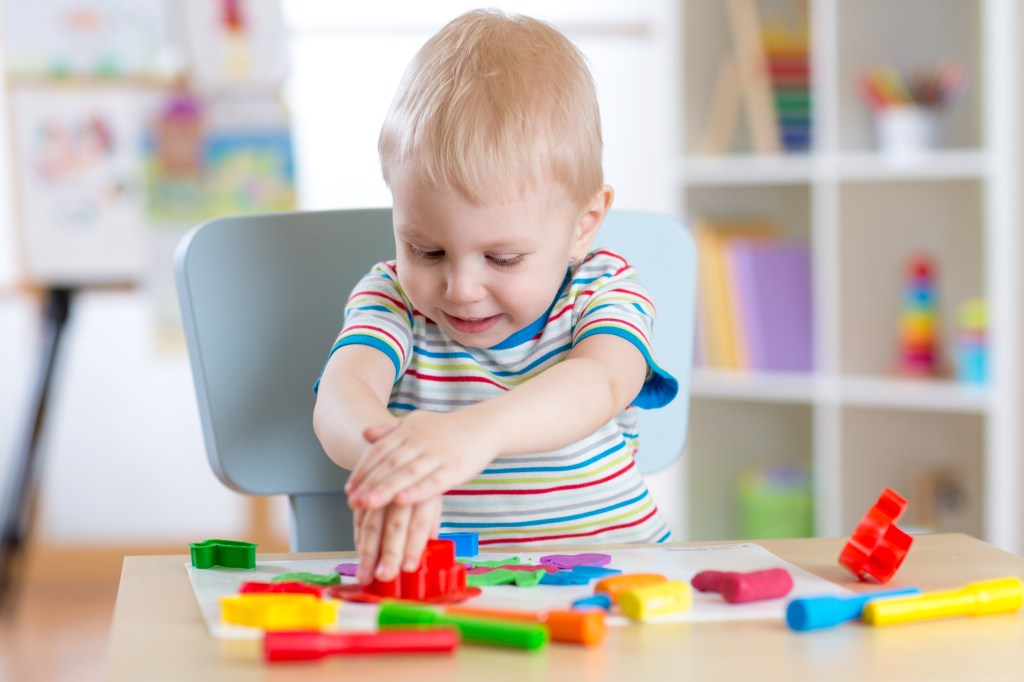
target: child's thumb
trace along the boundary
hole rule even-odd
[[[394,426],[395,425],[385,424],[366,427],[363,431],[363,438],[372,444],[389,433],[393,430]]]

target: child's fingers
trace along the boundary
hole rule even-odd
[[[394,492],[408,486],[440,465],[440,461],[426,453],[418,443],[402,442],[392,446],[390,437],[386,446],[383,441],[379,444],[384,446],[379,450],[372,448],[363,459],[351,477],[346,488],[349,495],[349,502],[353,507],[364,506],[371,508],[379,508],[391,502]]]
[[[420,450],[409,443],[403,442],[396,438],[380,442],[370,449],[360,461],[345,487],[351,497],[357,497],[366,491],[367,487],[373,487],[381,480],[409,463],[420,455]]]
[[[360,584],[369,584],[372,580],[380,550],[380,545],[384,524],[384,510],[371,510],[362,512],[358,534],[357,552],[358,556],[357,579]]]
[[[412,508],[391,505],[382,511],[385,519],[381,538],[380,551],[380,557],[377,563],[374,575],[378,580],[385,581],[391,580],[397,577],[405,550],[407,539]]]
[[[427,541],[432,535],[437,524],[437,517],[431,503],[410,507],[411,511],[402,566],[402,571],[414,571],[419,567]]]
[[[360,531],[363,518],[367,512],[361,509],[359,510],[353,510],[353,525],[354,545],[358,548],[360,544]]]
[[[366,478],[369,474],[379,467],[383,461],[397,449],[405,445],[402,438],[396,436],[391,438],[383,437],[373,444],[351,472],[345,485],[345,490],[350,493],[356,489]]]
[[[397,491],[392,497],[394,503],[404,505],[416,505],[434,497],[440,496],[453,487],[462,482],[455,473],[450,474],[442,467],[438,467],[426,473],[417,480],[404,488]]]
[[[436,495],[443,493],[447,488],[438,488],[438,472],[442,469],[443,463],[436,458],[419,456],[409,457],[402,453],[395,456],[392,461],[389,457],[388,467],[383,466],[370,473],[364,481],[350,492],[350,504],[369,509],[378,508],[393,502],[397,494],[421,483],[426,479],[434,482],[423,487],[427,490],[436,490]],[[418,502],[433,496],[420,494]]]

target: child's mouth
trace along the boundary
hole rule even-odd
[[[500,314],[482,318],[463,318],[444,313],[446,320],[451,327],[458,332],[466,334],[477,334],[485,332],[494,327],[500,319]]]

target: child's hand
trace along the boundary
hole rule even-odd
[[[394,427],[385,425],[366,429],[363,435],[372,444],[350,476],[346,485],[352,509],[378,509],[392,502],[400,504],[414,504],[442,494],[451,488],[470,479],[484,469],[499,452],[481,431],[457,413],[436,413],[420,410],[401,418]]]
[[[428,539],[435,537],[439,527],[441,507],[441,497],[436,497],[419,504],[408,506],[390,505],[380,509],[368,510],[357,510],[354,515],[354,527],[358,561],[357,578],[360,584],[368,584],[375,578],[386,581],[396,578],[400,570],[411,571],[418,567]]]

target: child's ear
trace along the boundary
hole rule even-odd
[[[598,191],[592,196],[577,219],[572,247],[572,257],[577,260],[582,260],[588,253],[592,243],[614,201],[614,189],[608,185],[602,185]]]

